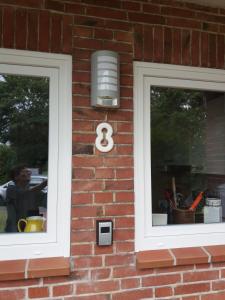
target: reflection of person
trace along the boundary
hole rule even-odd
[[[8,217],[7,219],[5,231],[8,232],[16,232],[18,231],[17,227],[17,223],[19,219],[34,215],[39,215],[39,206],[46,206],[46,195],[41,190],[47,186],[47,180],[43,181],[42,183],[31,188],[29,185],[31,177],[31,171],[24,166],[19,166],[11,169],[11,178],[15,184],[8,186],[6,193],[6,201]]]

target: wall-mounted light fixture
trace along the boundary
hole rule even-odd
[[[104,50],[100,50],[102,51],[97,51],[92,54],[91,61],[91,102],[92,106],[97,107],[114,108],[118,108],[120,104],[120,97],[119,66],[119,56],[116,52]]]

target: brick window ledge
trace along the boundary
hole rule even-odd
[[[207,263],[221,262],[225,262],[225,245],[215,245],[213,246],[196,247],[182,248],[166,249],[162,250],[157,250],[141,251],[136,253],[136,264],[138,269],[143,269],[164,267],[168,267],[185,265],[189,265]]]
[[[0,281],[16,280],[25,279],[38,278],[56,276],[70,275],[70,265],[69,258],[61,257],[52,257],[50,258],[31,259],[27,260],[20,260],[0,261]]]

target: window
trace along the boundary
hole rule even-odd
[[[0,162],[1,166],[0,177],[0,260],[21,259],[57,256],[69,257],[70,241],[70,210],[71,188],[71,162],[72,122],[71,83],[72,61],[70,56],[64,55],[5,49],[0,49],[0,112],[1,116],[0,129]],[[23,213],[16,212],[18,219],[28,217],[35,218],[40,215],[44,216],[46,220],[44,229],[37,229],[37,232],[30,231],[26,225],[25,231],[21,223],[22,232],[18,232],[17,224],[11,229],[7,231],[6,220],[10,219],[9,199],[10,189],[14,189],[15,181],[7,177],[8,171],[21,164],[27,165],[22,176],[28,176],[29,186],[29,195],[35,191],[35,203],[39,201],[36,206],[20,207]],[[25,194],[21,194],[20,203],[24,202]],[[32,201],[29,197],[29,206]],[[37,185],[39,189],[37,194]]]
[[[134,87],[135,99],[134,103],[135,153],[135,207],[136,225],[135,230],[136,250],[159,249],[195,246],[214,244],[224,244],[225,216],[225,117],[225,72],[221,70],[134,62]]]

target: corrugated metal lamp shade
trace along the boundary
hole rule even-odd
[[[92,106],[97,107],[114,108],[118,108],[120,104],[120,97],[119,66],[119,57],[118,53],[112,51],[102,50],[101,51],[97,51],[92,54],[91,61],[91,102]]]

